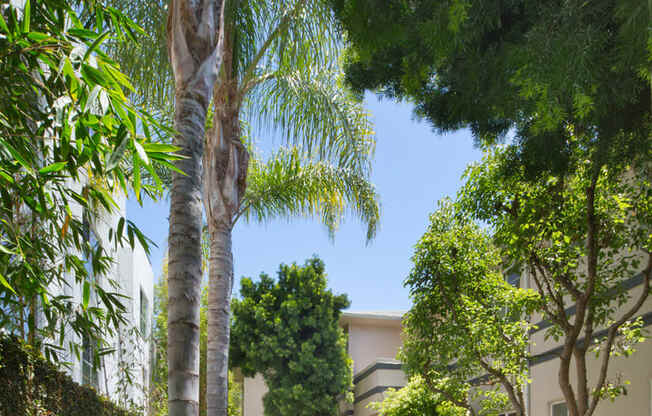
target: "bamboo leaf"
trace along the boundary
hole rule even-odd
[[[91,291],[90,282],[88,281],[84,281],[83,287],[82,306],[85,311],[88,307],[88,306],[90,299],[90,295]]]
[[[23,33],[28,33],[30,28],[31,12],[30,0],[26,0],[25,3],[23,11],[23,16],[22,27]]]
[[[16,291],[13,288],[8,282],[2,274],[0,274],[0,283],[12,292],[17,295],[18,295]]]
[[[42,174],[56,172],[63,170],[66,166],[67,162],[63,161],[65,162],[57,162],[44,167],[39,170],[39,173]]]
[[[95,39],[95,40],[88,48],[85,54],[84,55],[82,62],[86,62],[88,58],[93,51],[99,47],[99,46],[106,38],[111,32],[111,30],[107,30]]]

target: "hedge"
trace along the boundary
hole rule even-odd
[[[48,362],[36,351],[23,343],[15,337],[5,336],[0,336],[0,416],[136,416],[136,413],[122,409],[104,397],[96,393],[94,389],[77,384],[70,376],[58,370],[56,366]]]

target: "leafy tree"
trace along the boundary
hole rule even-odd
[[[637,342],[642,341],[641,320],[635,316],[649,296],[652,271],[652,242],[650,238],[652,190],[648,152],[625,163],[602,166],[591,157],[595,150],[578,139],[572,142],[571,169],[559,176],[542,176],[533,182],[525,167],[513,164],[513,146],[489,152],[482,163],[470,167],[466,172],[467,181],[454,204],[446,204],[433,216],[430,228],[419,243],[414,257],[415,265],[406,283],[411,289],[414,305],[406,324],[407,338],[404,357],[411,372],[422,375],[432,389],[451,388],[456,395],[448,400],[461,406],[468,404],[472,382],[496,382],[501,384],[516,412],[523,414],[521,393],[527,374],[527,357],[524,350],[532,320],[545,319],[552,325],[545,329],[546,336],[561,341],[558,381],[571,416],[591,416],[602,399],[616,397],[624,392],[623,381],[610,378],[609,366],[613,356],[630,356]],[[501,274],[514,269],[527,273],[535,289],[513,289],[503,283]],[[596,353],[601,364],[593,375],[587,365],[587,353]],[[623,283],[638,273],[642,274],[643,284],[629,290]],[[480,221],[490,226],[485,231],[471,222]],[[570,379],[571,363],[577,372],[576,381]],[[570,306],[576,311],[572,317],[565,312]],[[503,401],[497,391],[490,399]],[[496,406],[489,400],[486,410]]]
[[[517,318],[533,311],[538,299],[535,292],[514,288],[506,282],[501,271],[501,252],[493,243],[490,235],[463,215],[455,211],[454,205],[449,201],[440,204],[439,210],[431,215],[429,228],[415,248],[414,266],[405,284],[410,287],[410,295],[414,303],[406,318],[404,346],[401,353],[409,374],[419,375],[431,392],[439,394],[444,400],[475,415],[469,388],[484,385],[477,391],[484,408],[500,410],[507,404],[504,395],[498,393],[500,388],[504,389],[518,415],[523,416],[526,410],[524,388],[527,383],[528,361],[527,351],[529,325]],[[488,376],[480,381],[469,382],[485,372]]]
[[[452,406],[448,406],[446,401],[442,399],[440,395],[428,389],[424,380],[419,376],[414,376],[408,382],[406,386],[397,390],[391,388],[384,392],[384,399],[380,402],[372,402],[367,406],[378,412],[378,416],[420,416],[424,415],[435,416],[465,416],[465,410]]]
[[[378,90],[390,97],[411,99],[416,105],[416,114],[428,120],[437,131],[445,132],[468,127],[482,143],[494,143],[513,130],[521,151],[516,156],[534,172],[565,169],[571,151],[566,144],[572,130],[590,134],[604,153],[595,156],[625,158],[650,145],[652,35],[649,29],[652,18],[652,3],[633,0],[601,0],[588,3],[520,0],[500,2],[480,0],[412,1],[332,0],[331,4],[350,42],[346,72],[349,83],[359,92],[367,89]]]
[[[91,218],[117,213],[116,196],[133,191],[139,199],[143,194],[156,198],[163,191],[155,168],[170,163],[172,146],[154,143],[150,135],[151,127],[163,128],[126,98],[126,92],[133,88],[116,63],[101,51],[102,43],[110,36],[117,42],[130,43],[137,27],[116,10],[94,5],[92,22],[87,25],[81,23],[74,7],[69,2],[45,0],[3,3],[0,12],[0,326],[20,335],[32,345],[41,346],[48,359],[57,360],[64,346],[79,353],[80,345],[65,345],[65,333],[94,337],[101,352],[110,352],[101,344],[104,336],[115,331],[122,322],[125,309],[112,281],[99,279],[111,265],[111,258],[119,246],[128,243],[133,247],[137,239],[147,249],[147,239],[131,222],[123,218],[110,226],[109,241],[90,242]],[[72,277],[83,293],[81,305],[61,293]]]
[[[269,416],[291,414],[300,416],[329,415],[338,415],[338,404],[352,386],[351,361],[346,352],[346,339],[339,325],[340,311],[350,305],[345,295],[335,295],[326,288],[326,279],[323,261],[312,257],[303,266],[291,265],[280,265],[277,282],[263,273],[257,283],[248,278],[241,279],[241,299],[233,299],[233,313],[231,355],[233,365],[241,368],[245,377],[261,373],[269,390],[264,399],[265,414]]]

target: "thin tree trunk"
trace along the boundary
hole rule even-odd
[[[249,156],[247,151],[241,141],[239,114],[240,106],[237,81],[233,76],[232,69],[233,50],[230,33],[225,27],[223,58],[223,67],[219,84],[214,93],[214,103],[215,107],[213,127],[206,136],[206,147],[204,157],[204,200],[206,217],[211,241],[210,246],[209,269],[207,373],[207,390],[206,395],[208,416],[227,416],[228,400],[228,358],[230,335],[230,304],[233,281],[233,264],[231,248],[231,235],[234,218],[246,189],[246,178]]]
[[[225,112],[216,96],[216,108],[215,127],[207,136],[207,144],[204,161],[206,168],[204,179],[205,183],[205,208],[211,241],[209,263],[208,327],[207,368],[207,416],[227,416],[228,400],[228,359],[230,328],[230,304],[233,281],[233,265],[231,245],[232,222],[246,188],[246,172],[248,165],[248,153],[240,141],[239,121],[236,108]]]
[[[199,409],[199,339],[202,266],[201,245],[202,217],[201,187],[202,181],[202,159],[207,109],[221,62],[220,47],[223,16],[223,0],[171,0],[167,25],[168,51],[175,78],[175,127],[178,132],[174,142],[185,158],[175,162],[175,166],[186,174],[173,173],[169,224],[168,323],[168,407],[170,416],[197,416]]]
[[[233,264],[231,246],[231,227],[217,226],[210,226],[210,233],[211,239],[209,265],[209,296],[208,319],[207,377],[207,415],[214,416],[226,416],[228,405],[228,359],[230,328],[230,304],[233,281]]]

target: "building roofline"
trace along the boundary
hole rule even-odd
[[[381,311],[377,312],[371,311],[365,311],[361,312],[342,312],[341,317],[345,319],[365,319],[384,320],[388,320],[401,321],[405,313],[406,312],[400,311]]]

